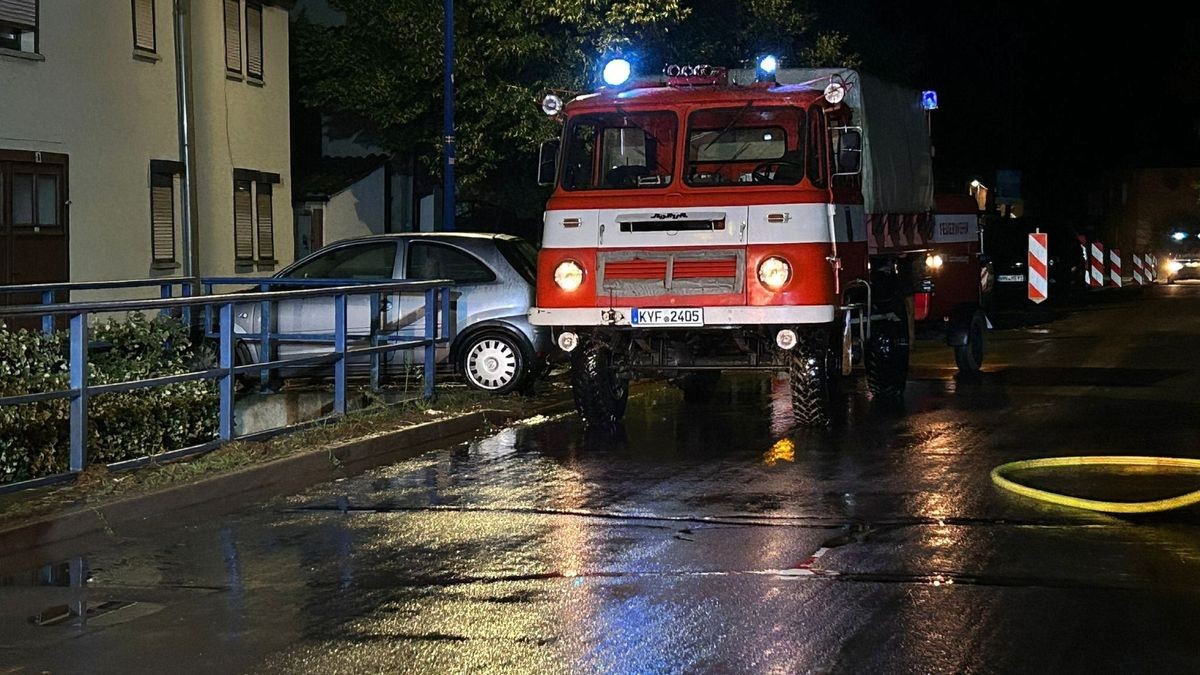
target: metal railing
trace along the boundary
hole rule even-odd
[[[308,288],[322,288],[336,286],[356,287],[377,283],[377,280],[284,278],[270,277],[261,278],[247,277],[205,277],[200,280],[201,293],[206,296],[213,295],[215,288],[223,286],[242,287],[257,287],[259,292],[267,292],[289,287]],[[321,341],[321,335],[291,333],[279,331],[276,326],[276,314],[272,302],[264,300],[259,303],[259,332],[256,344],[261,360],[269,360],[275,357],[277,348],[281,343]],[[388,308],[389,302],[381,294],[371,294],[369,312],[372,318],[371,335],[372,346],[403,338],[384,330],[379,321]],[[381,354],[371,354],[370,382],[372,390],[378,391],[381,383],[382,369]],[[443,316],[453,321],[455,314],[452,310],[454,292],[448,292],[441,299]],[[206,335],[216,337],[210,327],[213,326],[211,306],[206,306],[204,318]],[[266,367],[260,374],[261,385],[268,386],[274,370]],[[446,332],[456,332],[452,323],[445,326]]]
[[[284,368],[332,365],[334,377],[333,417],[344,415],[347,409],[348,360],[366,355],[372,358],[372,385],[378,386],[379,355],[401,350],[423,348],[424,395],[430,398],[434,392],[437,345],[450,343],[454,337],[450,280],[398,281],[291,290],[128,301],[103,301],[0,307],[0,319],[16,316],[68,316],[68,389],[0,397],[0,406],[20,405],[58,399],[69,399],[69,472],[1,485],[1,493],[68,480],[87,467],[87,431],[89,399],[94,396],[201,380],[217,380],[219,397],[217,438],[210,442],[110,464],[109,468],[126,468],[155,460],[168,460],[213,449],[229,441],[261,434],[237,435],[234,424],[235,379],[238,375]],[[88,384],[89,334],[88,316],[101,313],[188,310],[217,307],[214,335],[218,341],[218,365],[214,368],[181,374],[98,385]],[[274,307],[280,302],[304,300],[312,298],[333,298],[332,330],[325,333],[267,335],[270,340],[333,343],[329,353],[271,360],[271,351],[260,351],[255,363],[236,364],[235,353],[239,341],[261,339],[260,335],[235,332],[235,307],[264,302]],[[384,295],[424,295],[424,334],[419,338],[382,334],[380,318]],[[346,323],[349,297],[364,295],[371,297],[372,321],[368,334],[351,334]],[[351,340],[368,340],[368,346],[351,347]],[[254,284],[260,280],[237,281],[241,285]],[[273,286],[284,280],[271,280]]]
[[[77,291],[87,291],[144,288],[159,288],[160,298],[174,298],[174,286],[180,286],[180,297],[189,297],[199,280],[192,277],[163,277],[159,278],[125,280],[78,282],[65,282],[15,285],[0,285],[0,295],[7,296],[22,294],[39,295],[41,305],[48,306],[56,303],[56,296],[61,293],[69,293]],[[31,313],[40,315],[43,334],[51,334],[55,331],[54,313]],[[190,323],[190,306],[183,309],[185,323]]]

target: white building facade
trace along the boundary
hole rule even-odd
[[[196,275],[263,274],[289,263],[294,253],[289,130],[288,3],[252,0],[0,0],[0,284],[131,279],[178,275],[189,269],[186,243],[190,238]],[[177,16],[183,16],[188,71],[195,214],[194,237],[184,237],[183,165],[175,37]]]

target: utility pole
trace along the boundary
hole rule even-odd
[[[442,224],[445,231],[455,231],[455,132],[454,109],[454,83],[453,79],[454,63],[454,0],[444,0],[444,73],[443,77],[444,93],[444,150]]]

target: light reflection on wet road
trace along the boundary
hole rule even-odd
[[[626,427],[615,438],[586,435],[572,416],[511,428],[470,444],[435,452],[228,517],[150,532],[123,531],[63,564],[28,572],[0,570],[0,665],[33,671],[248,671],[797,672],[1194,671],[1200,662],[1194,638],[1200,613],[1200,512],[1189,510],[1149,518],[1122,519],[1038,505],[994,490],[987,478],[992,465],[1019,458],[1088,452],[1162,452],[1200,457],[1195,404],[1176,393],[1197,383],[1199,318],[1135,332],[1123,351],[1092,340],[1098,326],[1133,325],[1183,301],[1200,318],[1200,290],[1159,289],[1152,302],[1091,309],[1045,328],[997,333],[995,371],[972,383],[941,378],[945,348],[922,350],[904,411],[873,410],[861,394],[848,400],[849,424],[828,433],[788,429],[785,381],[761,377],[727,377],[711,404],[685,404],[674,390],[652,385],[631,401]]]

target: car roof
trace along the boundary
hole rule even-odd
[[[413,239],[430,239],[451,241],[455,240],[468,241],[504,240],[517,241],[522,239],[513,235],[497,233],[467,232],[405,232],[401,233],[393,233],[369,235],[348,238],[329,243],[332,245],[350,242],[375,241],[389,241]]]

